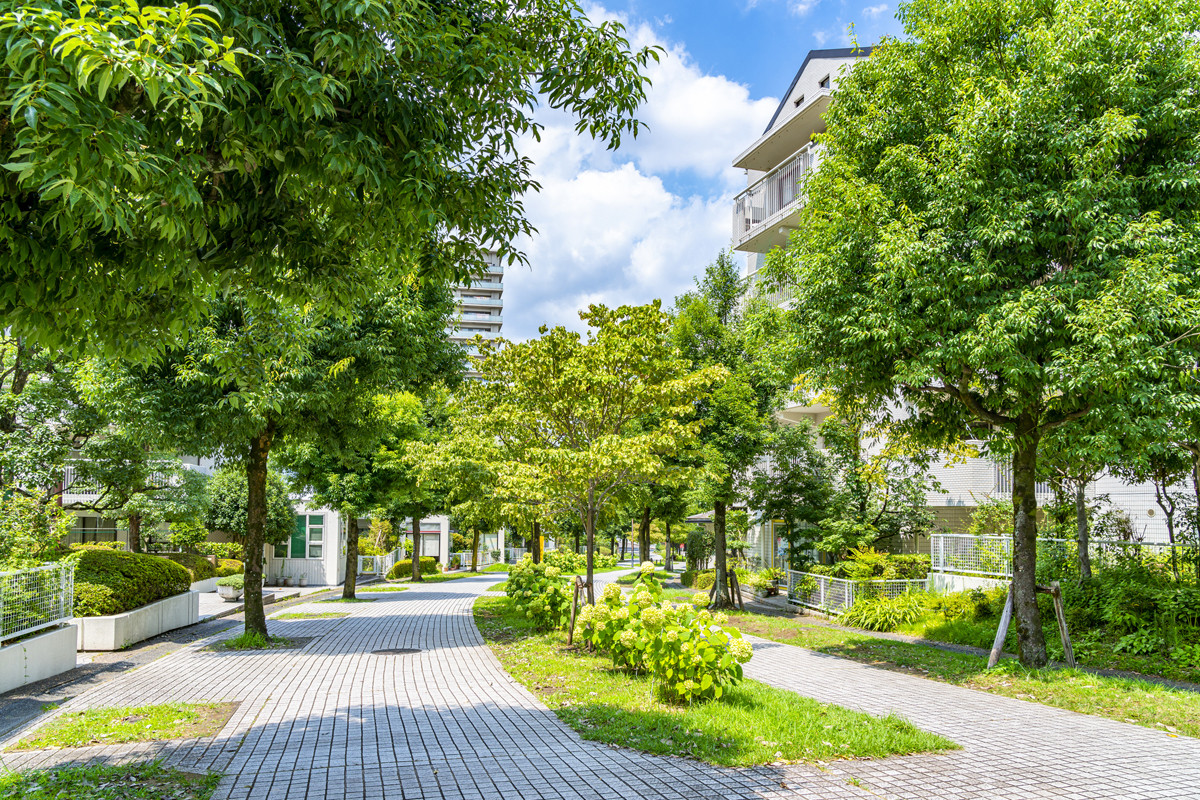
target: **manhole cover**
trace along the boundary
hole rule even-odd
[[[372,654],[381,655],[400,655],[415,654],[422,651],[418,649],[406,648],[393,648],[389,649],[383,649],[372,651]]]

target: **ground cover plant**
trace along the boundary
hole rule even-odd
[[[536,622],[514,608],[508,598],[482,596],[475,603],[476,620],[486,641],[507,670],[585,739],[616,744],[656,754],[687,756],[721,766],[743,766],[784,761],[810,761],[944,750],[955,747],[951,742],[920,730],[898,717],[878,718],[806,698],[747,679],[729,690],[719,702],[666,703],[656,698],[650,677],[611,665],[611,660],[580,647],[567,648],[565,632],[540,629]]]
[[[9,749],[64,748],[114,744],[142,741],[207,737],[218,733],[233,714],[237,703],[169,703],[137,707],[103,708],[60,714]]]
[[[395,563],[386,576],[387,580],[411,579],[412,571],[412,559],[403,559]],[[436,557],[420,557],[419,562],[419,571],[422,576],[430,576],[438,574],[438,565]]]
[[[209,800],[221,777],[216,773],[188,773],[164,766],[158,762],[136,764],[72,766],[46,770],[33,770],[0,774],[0,797],[30,800],[61,800],[68,797],[74,800],[161,800],[166,797],[175,800]]]
[[[623,585],[631,585],[640,580],[641,580],[642,572],[636,572],[616,578],[616,583]],[[671,580],[677,576],[673,573],[661,570],[658,570],[653,573],[655,578],[660,581]]]
[[[356,598],[358,597],[351,598],[340,597],[336,598],[315,601],[321,603],[363,603],[374,602],[376,598]]]
[[[287,649],[295,645],[293,640],[277,636],[266,637],[256,631],[249,631],[232,638],[219,642],[210,647],[215,650],[229,650],[233,651],[246,650]]]
[[[348,612],[289,612],[275,615],[271,619],[284,620],[328,619],[333,618],[341,618],[349,616]]]
[[[358,588],[358,592],[369,593],[396,592],[406,591],[411,587],[407,586],[387,585],[370,585]]]
[[[952,652],[921,644],[895,641],[802,619],[733,612],[729,614],[729,623],[745,633],[823,653],[974,689],[1167,731],[1171,735],[1200,736],[1200,693],[1173,689],[1147,681],[1098,675],[1080,670],[1026,668],[1011,659],[1002,660],[996,669],[987,670],[985,656]]]

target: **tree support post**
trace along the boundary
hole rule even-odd
[[[994,641],[987,664],[988,669],[994,668],[1002,655],[1003,646],[1011,621],[1013,609],[1013,594],[1012,585],[1010,584]]]

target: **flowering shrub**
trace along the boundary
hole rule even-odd
[[[614,665],[652,673],[659,696],[670,702],[689,702],[720,698],[726,689],[742,679],[742,663],[750,659],[752,651],[736,629],[724,629],[725,615],[704,610],[708,602],[707,594],[697,593],[688,605],[661,601],[662,589],[654,574],[654,564],[646,562],[627,602],[619,586],[611,583],[605,587],[600,604],[583,608],[577,621],[577,635],[611,657]]]
[[[569,621],[571,598],[560,568],[543,564],[534,564],[528,555],[511,567],[506,585],[506,593],[518,610],[524,612],[527,618],[535,620],[539,627],[556,629],[564,627]]]

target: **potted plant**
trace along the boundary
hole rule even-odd
[[[307,587],[307,577],[303,575],[297,578],[297,585],[300,587]]]
[[[228,602],[236,601],[242,597],[244,590],[244,576],[239,574],[226,576],[217,580],[216,584],[218,595]]]
[[[283,583],[282,585],[286,587],[292,587],[293,583],[292,575],[286,573],[282,578]]]

